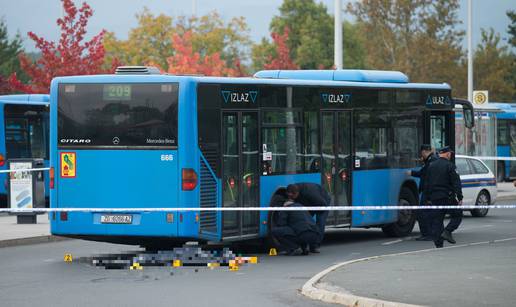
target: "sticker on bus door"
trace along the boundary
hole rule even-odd
[[[76,153],[74,152],[63,152],[60,154],[61,158],[61,177],[64,178],[75,178],[76,176]]]

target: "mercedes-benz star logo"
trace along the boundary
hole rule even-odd
[[[118,145],[120,143],[120,139],[118,137],[114,137],[112,141],[114,145]]]

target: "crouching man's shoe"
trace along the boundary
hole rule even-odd
[[[452,244],[455,244],[456,242],[456,241],[453,237],[451,232],[447,230],[444,230],[441,235],[441,238],[445,239],[447,241]]]
[[[310,246],[310,250],[309,248],[310,253],[320,253],[319,247],[315,246]]]

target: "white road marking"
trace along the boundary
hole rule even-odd
[[[469,230],[481,228],[486,228],[493,227],[495,226],[490,224],[488,225],[481,225],[475,226],[463,227],[459,227],[458,231],[463,230]]]
[[[498,242],[496,243],[501,242],[516,240],[516,237],[511,237],[513,238],[500,239],[492,241],[494,242]]]
[[[478,242],[470,243],[467,245],[472,246],[486,244],[490,244],[488,243],[493,242],[495,241],[481,241],[483,242]]]
[[[391,241],[382,243],[381,245],[385,245],[383,246],[399,243],[404,241],[403,239],[399,239],[397,240]]]

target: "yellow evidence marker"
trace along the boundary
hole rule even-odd
[[[275,248],[270,248],[269,255],[270,256],[277,256],[277,252]]]
[[[73,259],[72,254],[68,253],[64,255],[64,260],[65,262],[69,262],[71,263]]]
[[[236,264],[231,265],[231,263],[229,266],[229,270],[232,271],[237,271],[239,270],[239,266]]]
[[[173,267],[180,267],[181,265],[181,260],[174,260],[172,264]]]
[[[216,262],[211,262],[213,263],[208,263],[207,266],[211,269],[213,269],[217,267],[220,267],[220,264]]]
[[[143,270],[143,267],[137,262],[135,262],[130,268],[130,270]]]

